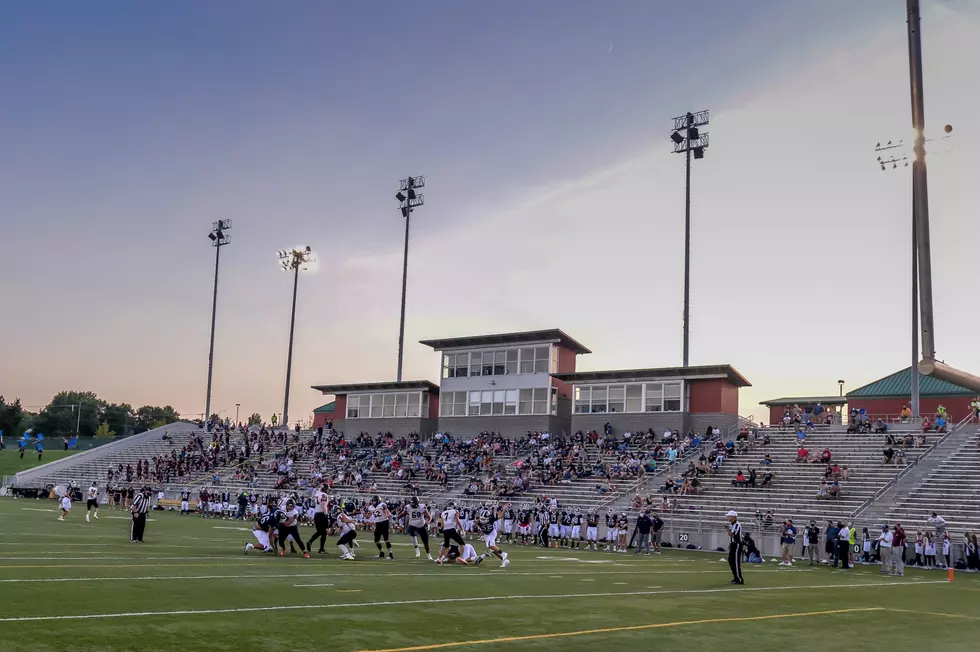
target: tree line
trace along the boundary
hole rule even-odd
[[[128,403],[110,403],[98,397],[94,392],[63,391],[56,394],[43,409],[35,413],[24,409],[19,399],[9,402],[0,394],[0,433],[11,439],[19,439],[24,432],[42,433],[47,437],[70,437],[76,434],[83,437],[105,437],[128,436],[166,425],[179,420],[180,416],[172,406],[155,406],[145,405],[135,409]]]

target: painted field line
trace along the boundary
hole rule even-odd
[[[470,571],[461,571],[446,573],[439,571],[431,572],[371,573],[339,573],[327,572],[303,574],[245,575],[201,575],[193,576],[181,575],[175,576],[169,575],[130,577],[70,577],[48,578],[0,578],[0,583],[31,583],[121,581],[198,580],[296,577],[337,577],[380,578],[384,579],[400,577],[444,579],[457,579],[460,573],[465,573]],[[652,575],[665,574],[655,571],[644,573],[618,571],[576,572],[565,572],[562,576],[590,576],[582,582],[594,582],[596,576],[642,575]],[[92,565],[73,568],[90,568],[161,567],[159,568],[213,566],[213,564],[169,564],[163,565],[145,564],[135,565]],[[500,577],[523,576],[538,576],[561,577],[545,572],[513,572],[505,571]],[[0,570],[7,568],[45,568],[62,566],[0,566]],[[258,567],[262,562],[248,564],[249,567]],[[716,572],[731,573],[727,570]],[[236,562],[235,567],[243,565]]]
[[[124,618],[158,616],[227,614],[232,613],[268,612],[319,609],[339,609],[368,607],[494,601],[566,599],[587,598],[720,593],[763,591],[795,591],[801,589],[826,589],[892,587],[909,587],[927,584],[947,584],[946,580],[896,583],[888,582],[873,582],[853,584],[802,585],[769,587],[736,587],[712,589],[662,590],[565,594],[484,596],[371,602],[294,605],[283,605],[214,609],[100,613],[90,614],[11,617],[0,618],[0,623]]]
[[[935,612],[929,612],[917,610],[911,610],[896,608],[889,608],[888,611],[904,613],[910,613],[948,618],[974,620],[980,620],[980,617],[962,614]]]
[[[325,583],[323,584],[295,584],[292,586],[297,587],[305,588],[316,587],[333,587],[334,584]]]
[[[543,634],[506,637],[491,639],[482,639],[405,647],[370,650],[363,650],[359,652],[415,652],[464,646],[496,644],[535,640],[600,634],[695,625],[811,617],[819,616],[884,611],[883,607],[866,607],[834,610],[777,614],[758,616],[716,618],[605,628]]]

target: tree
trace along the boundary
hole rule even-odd
[[[93,392],[63,391],[55,395],[47,406],[40,412],[35,420],[34,428],[35,432],[40,432],[50,437],[67,437],[76,432],[76,426],[79,436],[93,437],[101,419],[101,415],[104,404]]]
[[[126,436],[132,433],[136,425],[136,416],[131,405],[125,403],[121,404],[110,404],[106,405],[103,411],[103,419],[109,430],[121,436]]]
[[[136,410],[134,432],[141,432],[160,427],[179,420],[180,416],[173,407],[168,405],[163,407],[145,405]]]
[[[262,425],[262,418],[259,413],[254,413],[248,418],[247,425],[249,426],[258,425]]]
[[[110,429],[108,423],[104,422],[99,425],[96,431],[95,437],[100,438],[114,438],[116,433]]]
[[[2,395],[0,395],[0,431],[12,440],[19,437],[23,431],[21,429],[24,418],[24,413],[19,398],[14,400],[12,403],[7,403]]]

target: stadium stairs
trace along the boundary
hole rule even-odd
[[[137,461],[169,453],[175,448],[179,449],[200,432],[196,424],[185,422],[177,422],[122,439],[20,472],[13,477],[12,486],[16,488],[42,488],[52,485],[65,485],[71,480],[80,486],[95,481],[101,486],[105,485],[106,471],[119,465],[136,465]],[[123,487],[126,483],[116,481],[114,485]],[[165,433],[169,440],[163,439]]]

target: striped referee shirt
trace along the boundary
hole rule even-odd
[[[729,524],[728,528],[730,532],[731,536],[731,543],[734,545],[741,545],[742,541],[742,526],[738,521]]]
[[[135,495],[132,506],[132,512],[135,514],[146,514],[149,509],[149,501],[144,493],[142,492]]]

